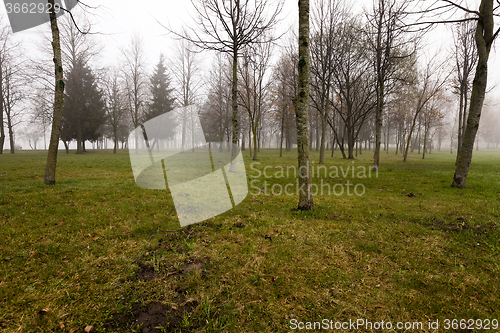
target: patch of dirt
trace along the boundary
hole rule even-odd
[[[204,268],[205,268],[209,261],[209,257],[204,259],[190,259],[185,263],[179,266],[178,270],[177,271],[177,275],[184,277],[194,272],[202,272]]]
[[[104,327],[104,329],[112,331],[120,328],[135,329],[140,328],[140,332],[147,333],[153,333],[168,332],[178,328],[184,316],[190,314],[200,304],[193,298],[186,299],[181,295],[179,303],[164,304],[157,301],[146,304],[142,304],[138,302],[133,304],[131,313],[124,315],[114,315]]]
[[[459,217],[452,221],[447,221],[436,218],[432,218],[429,222],[422,223],[427,226],[435,227],[444,231],[457,232],[462,232],[468,230],[470,230],[476,234],[485,234],[492,230],[498,227],[494,223],[490,223],[477,225],[470,225],[465,218]]]
[[[241,222],[236,222],[238,223],[234,223],[234,226],[238,228],[244,228],[245,226],[245,224]]]
[[[156,277],[156,273],[153,266],[145,264],[141,262],[138,263],[139,267],[138,271],[136,273],[137,278],[141,280],[150,281],[152,280]]]
[[[156,272],[152,265],[146,264],[142,262],[138,262],[139,268],[135,274],[139,280],[150,281],[159,276],[166,277],[168,278],[177,276],[183,278],[194,272],[200,272],[200,274],[209,262],[209,258],[198,259],[188,258],[185,262],[181,264],[176,268],[172,265],[162,265],[162,269]]]

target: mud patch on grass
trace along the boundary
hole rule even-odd
[[[207,256],[206,258],[187,258],[184,262],[177,266],[172,264],[164,264],[159,268],[155,269],[152,265],[139,261],[138,264],[139,267],[135,274],[135,277],[140,280],[146,281],[150,281],[158,277],[168,278],[177,277],[184,278],[193,273],[202,273],[205,268],[208,264],[210,260]]]
[[[493,223],[489,223],[473,225],[469,223],[464,217],[459,217],[450,221],[437,218],[433,218],[420,224],[433,228],[441,230],[443,231],[459,233],[464,232],[469,230],[475,234],[478,235],[486,234],[493,230],[498,229],[497,225]]]
[[[184,318],[189,316],[195,310],[199,303],[193,298],[185,299],[183,295],[178,298],[181,302],[167,304],[157,301],[155,301],[145,304],[139,302],[133,303],[131,312],[127,314],[115,315],[104,326],[105,329],[111,331],[122,329],[123,332],[127,332],[131,329],[138,332],[147,333],[152,333],[169,332],[179,328]]]
[[[137,278],[141,280],[149,281],[153,280],[156,277],[157,273],[152,265],[144,264],[146,263],[139,262],[138,264],[139,268],[136,273]]]

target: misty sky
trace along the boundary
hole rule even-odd
[[[167,59],[173,55],[173,51],[176,44],[161,24],[172,27],[175,31],[180,31],[184,27],[193,25],[192,18],[195,14],[190,0],[144,0],[140,2],[131,0],[85,0],[83,2],[94,8],[88,10],[88,16],[94,25],[92,31],[100,33],[92,37],[100,42],[103,49],[100,55],[95,61],[99,61],[99,67],[108,66],[118,66],[123,59],[120,49],[126,47],[134,34],[139,34],[144,39],[147,64],[150,72],[158,61],[160,53],[166,54]],[[444,57],[452,48],[452,36],[449,28],[441,25],[428,35],[428,53],[434,53],[439,49]],[[50,31],[48,22],[45,27],[34,28],[15,34],[15,39],[22,42],[24,47],[30,55],[39,51],[34,44],[42,42],[40,30]],[[280,34],[295,29],[294,24],[297,20],[297,0],[284,0],[282,20],[278,28]],[[495,96],[500,89],[500,62],[498,53],[494,48],[490,56],[489,88],[496,87],[490,97]],[[354,11],[360,13],[364,7],[371,6],[371,0],[360,0],[352,3]],[[5,25],[8,21],[5,7],[0,5],[0,19]],[[208,52],[202,57],[206,60],[202,67],[209,69],[212,52]],[[279,53],[279,49],[275,48],[276,57]],[[286,38],[291,38],[290,33]],[[310,1],[312,7],[314,1]]]
[[[175,44],[172,38],[161,24],[171,27],[178,32],[185,26],[193,26],[192,18],[194,15],[191,0],[142,0],[139,6],[137,1],[129,0],[86,0],[83,2],[94,8],[88,10],[88,16],[94,25],[92,30],[100,34],[94,37],[100,41],[104,48],[99,60],[105,64],[112,65],[122,58],[120,50],[129,43],[132,35],[139,34],[144,39],[148,64],[150,68],[157,62],[160,53],[164,53],[168,58],[172,53]],[[427,36],[430,54],[440,50],[444,53],[451,49],[451,34],[446,26],[440,26]],[[297,19],[297,0],[284,0],[284,4],[281,23],[279,27],[280,33],[289,31]],[[499,54],[493,50],[490,59],[490,86],[500,85],[500,60],[497,60]],[[31,49],[35,41],[40,39],[40,28],[33,28],[26,31],[15,34],[17,40],[22,40],[26,48]],[[360,0],[351,3],[355,12],[361,12],[364,7],[370,6],[372,0]],[[0,14],[3,22],[7,22],[5,7],[0,5]],[[210,58],[208,54],[203,58]],[[312,7],[314,1],[310,1]],[[45,28],[48,32],[48,24]]]

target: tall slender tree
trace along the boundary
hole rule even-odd
[[[50,14],[49,12],[52,36],[52,43],[55,79],[55,87],[54,92],[55,96],[54,101],[54,108],[52,120],[52,128],[44,179],[44,183],[47,185],[55,185],[55,179],[58,147],[61,128],[61,120],[62,116],[65,84],[63,78],[63,73],[62,60],[59,31],[56,14],[54,7],[54,0],[48,0],[50,7]]]
[[[376,85],[377,105],[375,117],[375,135],[374,162],[373,166],[375,170],[379,167],[383,120],[383,113],[385,105],[385,100],[392,87],[387,84],[394,79],[398,79],[394,75],[395,70],[400,60],[412,55],[414,49],[408,47],[408,44],[415,44],[419,38],[420,34],[414,34],[414,38],[407,38],[404,27],[404,23],[405,19],[408,15],[408,10],[411,0],[374,0],[372,12],[366,14],[368,23],[370,28],[365,31],[368,33],[370,43],[369,46],[374,55],[374,70],[376,77]]]
[[[299,195],[298,210],[314,210],[314,205],[312,190],[311,169],[309,151],[309,129],[308,112],[310,89],[309,83],[310,67],[309,42],[310,42],[309,30],[309,13],[310,7],[309,0],[299,0],[298,4],[299,10],[299,33],[298,38],[299,50],[298,73],[298,92],[297,96],[294,100],[296,119],[297,135],[299,178]]]

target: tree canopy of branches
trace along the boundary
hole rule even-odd
[[[411,0],[374,0],[372,12],[366,15],[368,19],[369,29],[366,29],[370,48],[374,55],[374,72],[376,76],[376,87],[377,105],[375,117],[375,138],[374,161],[374,168],[379,168],[381,137],[381,133],[383,122],[383,114],[385,98],[391,89],[388,86],[389,81],[397,79],[394,74],[399,62],[412,54],[412,50],[408,46],[415,43],[418,39],[418,35],[412,38],[408,38],[403,28],[405,19],[408,15],[407,10]]]
[[[195,45],[203,49],[213,50],[230,54],[232,58],[232,152],[231,172],[236,169],[233,162],[236,157],[236,151],[239,139],[238,110],[238,58],[242,50],[257,43],[268,43],[275,39],[270,32],[278,22],[278,17],[283,5],[279,2],[274,6],[274,10],[269,10],[272,8],[271,1],[265,0],[191,0],[197,14],[196,23],[197,29],[193,28],[179,36],[190,41]]]

